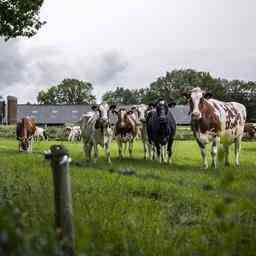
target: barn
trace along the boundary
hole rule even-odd
[[[82,115],[89,111],[92,108],[88,105],[53,105],[21,104],[17,104],[17,120],[18,120],[25,116],[29,116],[34,118],[39,125],[64,125],[65,123],[78,121]],[[171,110],[177,123],[181,125],[186,125],[190,123],[189,109],[188,106],[182,105],[178,105]],[[129,105],[124,107],[129,108]]]
[[[0,98],[0,122],[3,124],[14,124],[23,117],[27,116],[31,117],[35,119],[37,124],[41,126],[49,125],[50,126],[58,126],[63,125],[67,123],[77,122],[83,114],[91,110],[91,105],[80,104],[68,105],[69,104],[57,105],[28,104],[17,104],[17,98],[12,96],[8,96],[6,104],[3,98]],[[180,125],[188,125],[190,122],[189,107],[186,105],[178,105],[172,108],[172,112],[176,121]],[[133,106],[121,106],[120,107],[130,108]]]

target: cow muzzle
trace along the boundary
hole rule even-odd
[[[192,118],[193,120],[197,120],[201,118],[201,113],[199,111],[196,111],[192,112]]]

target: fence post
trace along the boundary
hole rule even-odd
[[[61,145],[54,145],[50,147],[50,151],[45,153],[45,158],[51,160],[51,165],[53,178],[54,190],[54,198],[55,210],[54,214],[55,220],[55,225],[57,236],[63,243],[63,247],[66,255],[71,256],[75,256],[75,249],[74,242],[75,238],[74,231],[74,227],[72,217],[73,217],[72,202],[71,188],[69,170],[69,163],[71,160],[69,157],[68,151]]]

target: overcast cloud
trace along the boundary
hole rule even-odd
[[[75,78],[85,80],[93,83],[98,100],[103,92],[118,85],[134,88],[147,86],[158,77],[175,68],[191,68],[210,72],[214,75],[231,79],[256,80],[256,36],[254,30],[256,22],[256,2],[251,0],[195,0],[191,1],[187,0],[134,0],[124,1],[116,0],[100,1],[78,0],[74,1],[66,0],[45,0],[40,16],[48,22],[36,36],[30,39],[21,38],[0,43],[0,94],[5,96],[9,94],[18,96],[20,102],[35,102],[38,91],[58,83],[65,78]]]

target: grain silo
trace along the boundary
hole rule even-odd
[[[0,124],[3,124],[4,123],[5,111],[5,103],[4,99],[0,96]]]
[[[17,120],[17,98],[13,96],[8,96],[7,99],[7,117],[8,123],[9,125],[14,124],[16,124]]]

